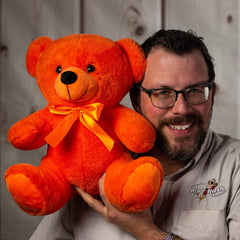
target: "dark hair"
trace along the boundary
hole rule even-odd
[[[162,48],[169,52],[174,53],[180,56],[190,53],[194,50],[199,50],[202,54],[205,60],[208,70],[209,80],[214,82],[215,76],[215,72],[214,68],[213,59],[209,53],[207,48],[203,41],[203,37],[199,37],[191,30],[187,31],[177,30],[160,30],[152,35],[152,36],[145,40],[143,44],[141,45],[144,51],[146,58],[147,58],[149,54],[153,51],[157,49]],[[139,99],[139,88],[133,87],[130,93],[132,102],[134,106]]]
[[[191,52],[196,49],[200,51],[202,54],[204,58],[208,68],[209,78],[213,82],[215,78],[215,73],[214,68],[213,59],[210,55],[206,46],[203,41],[203,37],[198,37],[194,32],[190,30],[186,32],[179,30],[160,30],[154,34],[150,37],[141,45],[145,53],[146,58],[154,49],[163,48],[168,51],[176,54],[180,56]]]

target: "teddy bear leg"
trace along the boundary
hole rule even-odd
[[[31,215],[44,215],[52,213],[59,209],[70,199],[73,189],[67,181],[65,177],[61,174],[59,170],[50,166],[47,168],[42,167],[40,164],[39,168],[29,164],[17,164],[12,166],[6,171],[5,176],[5,180],[7,187],[13,198],[22,210],[26,212]]]
[[[107,169],[105,177],[104,186],[105,193],[110,202],[119,209],[126,212],[136,212],[141,211],[151,206],[154,202],[157,197],[159,190],[163,180],[163,170],[161,165],[159,161],[155,158],[146,156],[133,160],[130,155],[126,153],[122,157],[118,159]]]

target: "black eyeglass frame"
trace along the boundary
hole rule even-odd
[[[173,107],[178,98],[178,94],[181,93],[186,101],[190,104],[193,105],[197,105],[206,102],[208,99],[199,103],[189,103],[185,95],[185,91],[189,89],[189,88],[193,88],[199,86],[207,87],[209,88],[209,92],[215,85],[215,82],[211,81],[208,81],[210,82],[197,84],[195,85],[189,86],[181,90],[177,90],[170,88],[163,88],[151,89],[147,89],[143,87],[140,84],[138,87],[140,90],[148,94],[149,97],[151,101],[153,106],[157,108],[166,109],[164,108],[169,108]],[[171,105],[167,107],[158,107],[153,104],[151,96],[153,92],[158,91],[160,90],[170,90],[175,92],[176,94],[175,100],[172,105]]]

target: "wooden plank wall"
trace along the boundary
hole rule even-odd
[[[239,20],[238,15],[239,9],[239,0],[203,0],[199,1],[193,0],[129,0],[125,1],[113,0],[20,0],[0,0],[0,11],[1,22],[0,33],[3,49],[0,53],[1,58],[0,67],[0,115],[1,119],[0,126],[0,176],[1,180],[0,191],[0,239],[11,240],[28,239],[41,218],[29,216],[22,212],[15,204],[9,194],[3,181],[3,175],[8,166],[20,162],[27,162],[38,165],[41,158],[45,153],[45,148],[30,152],[16,150],[7,143],[7,131],[13,123],[34,111],[41,109],[46,103],[40,93],[34,79],[26,73],[24,60],[28,44],[36,37],[45,35],[55,39],[68,34],[82,32],[99,34],[116,40],[125,37],[130,37],[141,43],[148,36],[159,29],[163,24],[165,28],[192,29],[204,37],[215,61],[217,75],[216,80],[220,88],[216,97],[214,109],[214,117],[212,123],[212,127],[217,130],[240,138],[240,114],[239,47]],[[129,98],[125,97],[123,103],[130,106]]]
[[[46,103],[40,93],[34,79],[28,75],[25,69],[25,53],[30,42],[35,38],[39,36],[45,35],[55,39],[69,34],[83,32],[99,34],[114,39],[118,39],[126,37],[131,37],[141,42],[145,38],[153,32],[160,28],[161,8],[161,2],[157,0],[142,1],[138,0],[128,1],[96,0],[98,1],[89,0],[85,1],[75,0],[68,1],[64,0],[1,0],[1,44],[5,50],[1,52],[1,105],[0,104],[1,122],[0,168],[1,184],[0,221],[0,239],[11,240],[28,239],[31,234],[42,217],[35,217],[29,216],[21,211],[16,205],[9,194],[3,181],[3,176],[6,169],[14,163],[27,162],[35,165],[39,164],[41,157],[45,155],[46,147],[35,151],[20,151],[10,146],[7,140],[7,133],[9,128],[12,124],[33,112],[42,108]],[[129,100],[125,100],[129,105]]]
[[[204,37],[211,54],[214,59],[216,71],[216,81],[219,87],[219,89],[216,95],[212,123],[212,127],[214,130],[240,138],[240,57],[240,35],[239,20],[240,0],[210,0],[203,0],[199,1],[193,0],[165,0],[165,16],[164,23],[166,28],[177,28],[187,30],[192,29],[200,35]]]
[[[162,4],[160,0],[129,0],[125,1],[113,0],[91,0],[89,1],[84,1],[84,4],[82,6],[82,11],[84,15],[82,19],[82,28],[83,32],[102,35],[111,39],[116,40],[126,37],[132,38],[140,44],[149,36],[156,31],[161,28]],[[122,104],[132,108],[128,94],[122,101]]]
[[[21,151],[13,148],[7,141],[7,133],[9,128],[12,124],[33,112],[42,108],[46,103],[40,92],[34,79],[26,73],[25,62],[25,56],[28,46],[33,39],[40,36],[45,35],[55,39],[72,33],[76,33],[80,31],[80,4],[79,0],[73,0],[69,1],[63,0],[1,0],[1,45],[6,47],[7,49],[1,53],[1,93],[0,97],[1,121],[0,125],[1,141],[0,157],[1,195],[0,210],[1,208],[0,229],[0,239],[9,240],[28,239],[36,225],[38,224],[41,218],[30,216],[26,214],[16,206],[7,190],[3,180],[3,176],[6,169],[11,165],[24,162],[36,165],[40,164],[40,159],[45,155],[46,147],[35,151]]]

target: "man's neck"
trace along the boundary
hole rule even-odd
[[[155,147],[147,154],[149,154],[154,157],[155,157],[159,160],[162,165],[164,172],[164,176],[167,176],[172,174],[176,172],[181,168],[187,164],[184,162],[174,160],[170,159],[163,154],[157,147]]]

